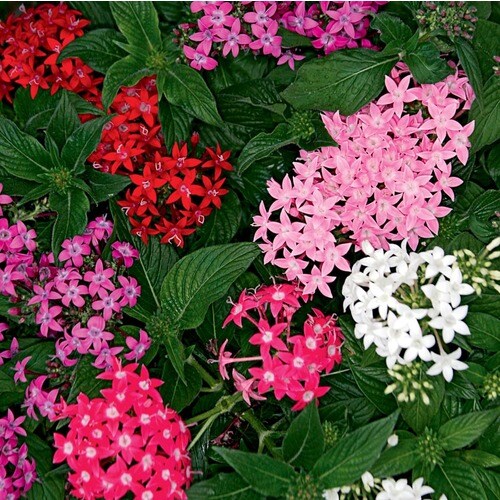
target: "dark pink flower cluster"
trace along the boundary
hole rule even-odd
[[[178,414],[164,405],[160,394],[156,388],[163,383],[157,379],[152,379],[144,365],[137,374],[138,364],[123,365],[114,358],[111,370],[103,373],[98,378],[112,381],[111,388],[103,389],[101,398],[89,399],[83,392],[78,396],[77,403],[64,407],[58,418],[69,418],[69,432],[65,435],[54,433],[56,452],[54,456],[54,463],[66,461],[71,470],[68,480],[72,487],[71,494],[78,498],[92,499],[96,498],[117,499],[133,494],[134,498],[142,500],[187,498],[184,490],[189,487],[191,479],[191,462],[187,449],[190,438],[190,432]]]
[[[317,290],[331,298],[330,284],[335,278],[329,275],[336,268],[347,271],[351,268],[344,257],[354,242],[357,249],[363,241],[368,241],[376,248],[388,248],[389,242],[407,239],[410,247],[415,250],[421,238],[430,238],[438,233],[438,219],[451,211],[441,205],[443,193],[454,199],[453,188],[463,182],[452,174],[451,160],[455,158],[464,165],[468,161],[469,138],[474,128],[474,122],[463,125],[456,120],[470,106],[474,97],[472,89],[463,72],[457,71],[438,84],[417,85],[405,66],[399,65],[386,78],[386,91],[378,100],[346,118],[338,113],[325,113],[322,118],[326,127],[339,146],[322,148],[313,152],[301,151],[300,161],[294,163],[293,177],[286,176],[281,184],[274,180],[268,182],[268,191],[274,200],[268,210],[262,202],[259,216],[254,216],[255,240],[262,240],[259,246],[265,253],[265,263],[270,262],[284,269],[287,280],[297,279],[305,286],[304,293],[313,294]]]
[[[304,323],[300,333],[291,332],[293,316],[301,307],[300,302],[307,299],[300,288],[293,284],[286,283],[260,287],[253,294],[244,289],[223,325],[232,322],[241,328],[243,319],[248,320],[255,328],[255,332],[249,340],[250,345],[258,346],[260,354],[252,357],[233,358],[231,353],[226,350],[227,340],[220,346],[218,363],[221,376],[225,379],[230,379],[226,366],[235,363],[258,362],[259,364],[248,369],[251,377],[247,379],[233,368],[232,373],[236,389],[241,392],[245,401],[251,405],[250,398],[257,400],[266,400],[264,394],[271,390],[279,401],[286,396],[295,401],[292,410],[300,410],[315,398],[323,396],[330,388],[325,386],[320,386],[320,376],[330,372],[342,359],[341,348],[343,341],[343,335],[333,316],[326,316],[316,308]]]
[[[241,49],[247,49],[277,58],[279,65],[287,63],[294,70],[294,61],[304,59],[294,48],[286,48],[278,31],[280,26],[288,30],[311,39],[313,47],[327,54],[337,49],[360,47],[373,48],[372,44],[367,37],[370,20],[369,15],[377,11],[381,2],[305,2],[245,1],[237,3],[220,1],[210,2],[196,2],[191,2],[191,12],[201,15],[196,24],[181,24],[177,33],[185,55],[194,69],[213,70],[218,64],[215,58],[220,54],[225,58],[231,53],[235,58]]]
[[[26,443],[20,444],[18,441],[18,436],[26,436],[26,432],[21,425],[26,417],[20,417],[16,418],[11,410],[8,410],[7,416],[0,419],[0,499],[15,500],[24,496],[32,486],[36,478],[36,473],[35,460],[28,460],[28,447]]]

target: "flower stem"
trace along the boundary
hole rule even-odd
[[[220,398],[215,407],[209,410],[189,419],[185,423],[188,425],[192,424],[196,424],[213,416],[215,417],[228,412],[233,408],[236,403],[242,400],[242,396],[240,391],[229,396],[224,396]]]
[[[264,446],[265,446],[274,458],[280,458],[279,454],[274,443],[270,437],[272,431],[267,430],[261,422],[255,415],[251,409],[241,414],[241,418],[247,422],[248,422],[258,435],[259,442],[258,453],[262,453]]]
[[[201,365],[192,355],[187,359],[187,363],[194,368],[205,382],[207,382],[211,389],[221,388],[221,384],[204,368]]]

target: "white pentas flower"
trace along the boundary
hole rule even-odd
[[[443,374],[447,381],[452,379],[454,369],[463,369],[464,364],[455,358],[457,351],[447,354],[450,350],[447,344],[451,344],[457,335],[471,335],[465,320],[468,312],[468,307],[460,304],[463,296],[474,293],[474,288],[463,281],[463,275],[457,263],[457,257],[445,254],[442,248],[437,247],[425,252],[407,252],[405,241],[401,246],[392,243],[387,250],[375,249],[366,242],[361,246],[366,255],[352,266],[352,270],[343,287],[344,308],[349,310],[356,323],[355,336],[362,340],[366,350],[373,344],[378,354],[386,359],[387,366],[404,365],[417,361],[434,362],[433,368],[427,372],[432,375]]]
[[[442,373],[444,378],[449,382],[452,380],[454,371],[466,370],[469,367],[464,363],[459,360],[462,352],[460,348],[449,354],[443,353],[439,354],[431,353],[433,364],[427,372],[427,374],[435,376]]]
[[[382,491],[376,495],[376,500],[422,500],[424,496],[433,493],[434,491],[431,487],[423,485],[423,478],[420,478],[413,482],[411,486],[408,483],[407,479],[400,479],[396,481],[392,478],[388,478],[382,481]]]

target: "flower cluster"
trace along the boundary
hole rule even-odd
[[[197,22],[181,24],[177,33],[179,44],[183,47],[183,51],[191,66],[196,69],[213,70],[218,64],[216,57],[221,56],[226,57],[231,53],[235,58],[241,50],[249,49],[255,52],[273,56],[278,59],[278,65],[287,63],[294,70],[294,61],[304,59],[295,49],[287,46],[278,32],[280,25],[287,30],[309,38],[313,47],[327,54],[337,49],[358,47],[373,48],[372,44],[367,37],[370,24],[370,15],[378,11],[379,5],[386,2],[285,2],[265,1],[233,3],[220,1],[212,2],[197,2],[191,2],[191,12],[198,14]]]
[[[70,418],[69,429],[66,435],[54,433],[56,452],[54,456],[54,463],[66,462],[72,471],[67,478],[72,487],[71,494],[78,498],[95,498],[118,499],[132,493],[136,499],[149,500],[156,498],[174,499],[187,498],[184,489],[189,487],[191,474],[190,468],[191,462],[186,449],[190,440],[189,430],[176,412],[164,405],[160,394],[156,388],[163,383],[158,379],[150,378],[148,371],[143,365],[137,374],[138,364],[121,365],[115,358],[111,370],[101,374],[98,378],[112,381],[111,387],[101,390],[102,397],[91,399],[81,392],[76,402],[63,408],[58,418]]]
[[[224,188],[226,172],[233,169],[228,160],[230,152],[221,150],[219,146],[213,149],[207,147],[200,158],[195,152],[199,137],[195,134],[191,139],[191,152],[186,144],[174,144],[171,153],[167,153],[161,134],[161,128],[158,118],[158,95],[154,78],[141,80],[134,88],[122,88],[110,108],[116,114],[104,128],[99,146],[89,158],[95,168],[101,171],[128,175],[134,186],[126,192],[125,199],[118,202],[128,217],[133,228],[131,232],[147,243],[149,236],[160,234],[162,243],[171,243],[184,246],[184,237],[194,232],[197,226],[201,225],[214,208],[221,208],[221,197],[228,193]]]
[[[451,160],[456,157],[464,165],[468,159],[469,137],[475,127],[473,122],[463,126],[455,119],[470,106],[473,94],[467,79],[459,71],[437,84],[417,86],[404,66],[395,68],[386,79],[386,92],[380,98],[350,117],[344,117],[337,113],[324,113],[323,120],[327,129],[338,145],[311,152],[301,151],[301,161],[294,163],[294,177],[286,176],[281,184],[274,180],[268,182],[268,191],[274,200],[268,209],[261,203],[260,216],[254,217],[254,225],[258,227],[254,240],[263,240],[259,247],[265,252],[265,260],[285,269],[287,280],[298,278],[306,287],[306,293],[314,293],[317,288],[326,296],[331,296],[328,285],[334,278],[328,275],[333,269],[348,270],[350,266],[343,256],[354,242],[358,248],[363,241],[368,241],[375,247],[388,248],[388,242],[408,239],[411,248],[415,250],[420,238],[427,238],[437,234],[439,227],[438,219],[449,213],[451,209],[441,206],[443,193],[453,199],[453,188],[463,182],[451,174]]]
[[[326,316],[316,308],[304,323],[300,333],[292,332],[292,318],[301,306],[299,302],[306,299],[301,289],[293,284],[286,283],[260,287],[253,293],[244,290],[226,318],[224,326],[231,322],[241,328],[243,319],[248,320],[255,328],[254,333],[249,340],[249,345],[258,346],[260,354],[256,356],[235,358],[226,350],[227,340],[220,347],[218,360],[220,373],[224,379],[229,379],[227,365],[235,363],[258,362],[260,366],[254,366],[248,369],[251,377],[247,379],[233,368],[232,373],[236,389],[241,392],[246,402],[250,405],[250,398],[257,400],[265,400],[264,394],[271,390],[279,401],[285,396],[296,402],[292,410],[300,410],[316,397],[322,397],[330,388],[320,385],[320,375],[331,371],[342,360],[341,349],[343,335],[333,316]]]
[[[356,323],[355,338],[362,339],[366,350],[370,345],[375,344],[377,354],[385,358],[389,369],[398,364],[408,364],[418,359],[434,363],[426,373],[433,376],[442,373],[447,382],[452,380],[454,370],[464,370],[468,366],[460,360],[461,348],[447,354],[444,346],[453,342],[456,335],[470,335],[470,330],[464,321],[469,307],[461,304],[461,296],[471,294],[475,291],[470,285],[463,283],[462,274],[454,256],[446,255],[439,246],[425,252],[408,253],[404,247],[392,244],[386,252],[382,249],[374,250],[367,242],[362,246],[367,256],[356,262],[343,287],[344,307],[349,309]],[[439,353],[431,350],[437,344]]]
[[[448,37],[452,40],[462,37],[468,40],[472,39],[475,28],[475,24],[478,19],[476,14],[477,10],[474,6],[462,1],[438,2],[428,1],[422,3],[416,14],[416,18],[421,32],[431,34],[445,32]]]
[[[27,9],[21,5],[19,14],[11,14],[5,22],[0,21],[0,101],[5,99],[12,103],[12,94],[17,86],[30,87],[30,94],[34,99],[39,89],[49,89],[53,93],[62,88],[81,94],[88,100],[95,101],[98,94],[97,86],[103,79],[95,75],[90,67],[78,58],[65,59],[61,64],[57,64],[57,60],[63,48],[76,38],[83,35],[83,30],[90,22],[82,18],[79,11],[69,8],[68,4],[62,2],[56,5],[46,3]]]
[[[11,410],[8,410],[7,416],[0,419],[0,498],[15,500],[25,495],[32,486],[36,478],[36,473],[35,460],[28,460],[28,447],[26,443],[20,444],[18,440],[18,436],[26,436],[26,432],[21,425],[26,417],[20,417],[16,418]]]
[[[361,481],[357,484],[327,490],[322,493],[325,500],[344,500],[348,498],[367,498],[367,493],[377,494],[373,497],[376,500],[423,500],[424,496],[433,493],[434,489],[428,486],[424,485],[424,479],[421,477],[417,479],[410,485],[405,478],[397,480],[391,477],[382,480],[374,477],[370,472],[365,472],[362,476]],[[431,497],[424,497],[428,499]]]

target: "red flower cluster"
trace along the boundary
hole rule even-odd
[[[83,95],[87,100],[95,101],[99,93],[97,86],[103,78],[95,76],[91,68],[78,58],[67,59],[60,64],[55,64],[62,49],[76,38],[83,35],[83,28],[91,22],[81,18],[81,12],[69,8],[67,4],[61,2],[57,5],[47,3],[26,9],[21,5],[19,15],[11,14],[5,22],[0,21],[0,101],[6,98],[10,103],[16,86],[30,87],[31,97],[35,97],[39,88],[50,89],[53,95],[60,87]]]
[[[66,461],[73,472],[69,474],[68,480],[73,488],[71,494],[78,498],[92,499],[96,498],[119,499],[130,493],[137,499],[150,500],[154,498],[171,499],[187,498],[184,490],[190,486],[191,462],[186,449],[190,440],[190,432],[177,413],[164,405],[160,394],[155,388],[163,383],[157,379],[151,379],[146,368],[142,366],[139,375],[136,371],[138,364],[123,365],[115,358],[112,370],[99,375],[100,379],[112,380],[112,387],[101,391],[102,398],[89,399],[83,392],[78,396],[77,403],[67,406],[59,413],[59,418],[70,418],[69,431],[66,436],[55,432],[54,437],[57,450],[54,456],[54,463]]]
[[[236,362],[259,362],[261,366],[253,367],[248,370],[251,378],[247,379],[233,368],[232,373],[236,389],[241,392],[246,402],[250,405],[250,398],[257,400],[264,400],[263,394],[272,389],[278,401],[287,396],[296,402],[291,410],[301,410],[311,401],[324,395],[330,388],[320,385],[320,375],[331,371],[343,359],[340,350],[343,340],[343,335],[333,316],[326,316],[319,310],[313,308],[313,312],[303,324],[302,333],[291,334],[293,315],[301,308],[300,301],[306,298],[299,287],[292,284],[281,284],[261,287],[253,294],[244,290],[225,321],[223,327],[232,322],[241,328],[243,318],[249,321],[256,327],[256,332],[249,338],[249,343],[259,347],[260,355],[251,357],[233,358],[231,353],[225,350],[228,340],[224,342],[219,351],[219,370],[223,379],[230,379],[225,366]],[[257,312],[258,318],[251,316],[250,311]]]
[[[105,126],[99,147],[89,158],[95,168],[101,171],[128,175],[135,186],[127,191],[125,199],[118,202],[128,217],[133,228],[132,233],[140,237],[146,244],[150,235],[160,234],[162,243],[172,243],[182,247],[184,243],[184,237],[194,232],[196,227],[202,224],[214,207],[221,208],[221,197],[228,192],[223,187],[225,180],[225,172],[233,169],[228,160],[230,152],[222,152],[219,146],[214,149],[206,148],[201,157],[196,157],[197,135],[191,137],[191,152],[185,143],[173,145],[172,152],[168,154],[163,142],[158,116],[158,96],[154,78],[145,78],[133,88],[122,88],[110,109],[117,115]]]

